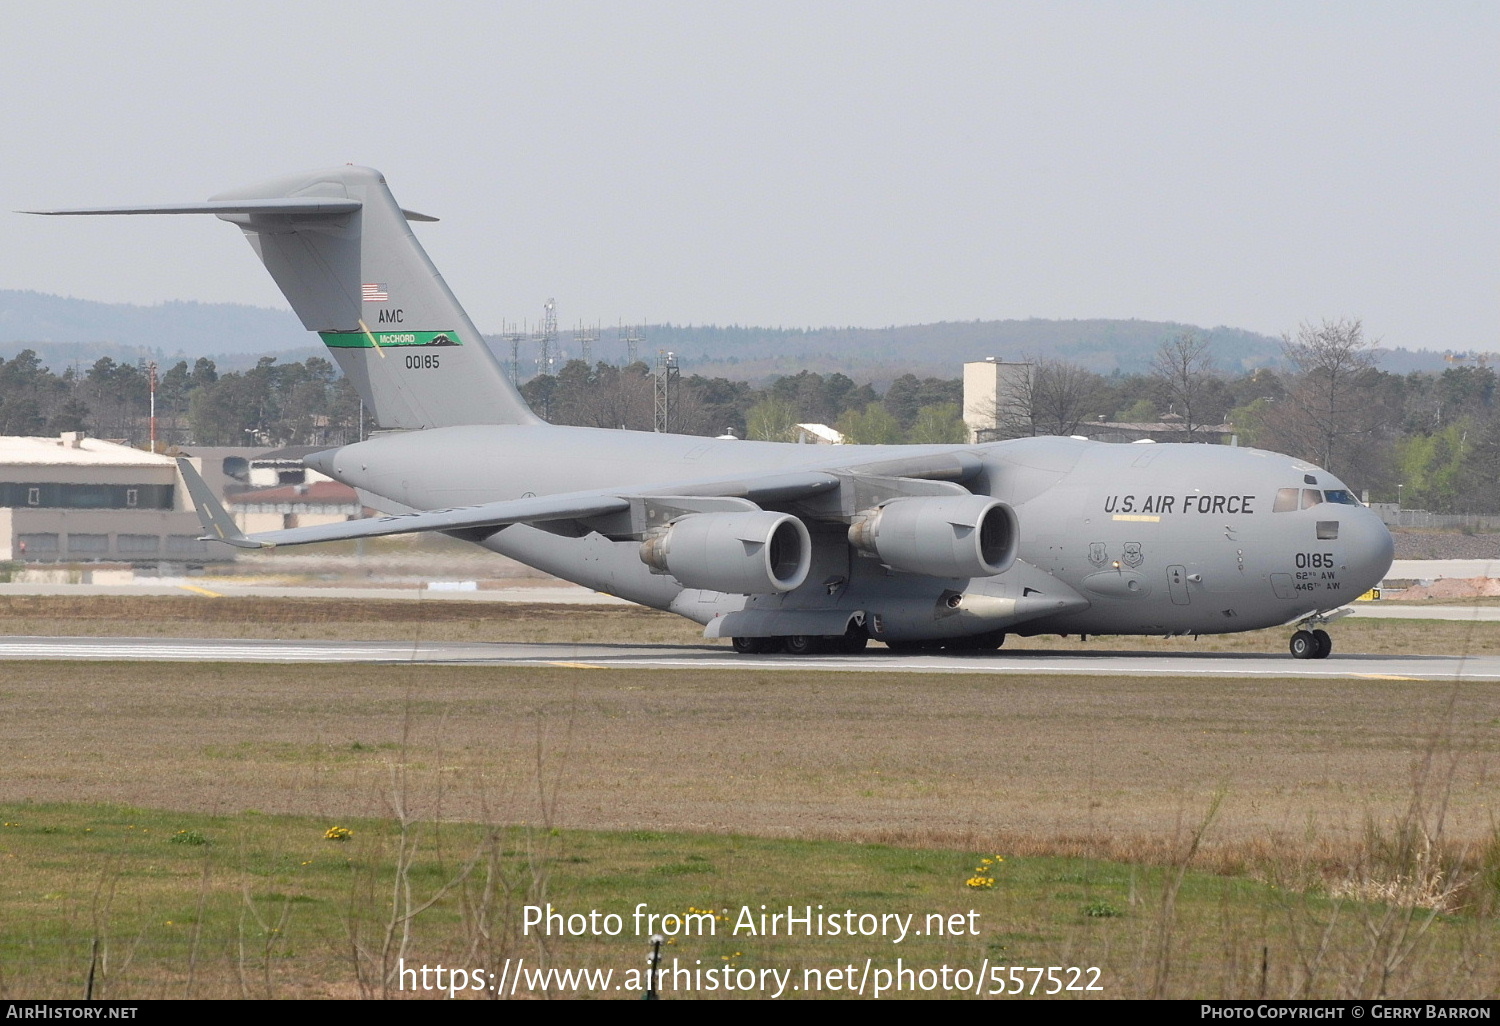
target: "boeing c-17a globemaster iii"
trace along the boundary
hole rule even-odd
[[[986,650],[998,647],[1008,633],[1199,635],[1296,625],[1289,647],[1297,658],[1325,658],[1333,647],[1324,626],[1330,614],[1380,582],[1390,566],[1394,544],[1384,524],[1329,472],[1292,457],[1245,448],[1187,444],[1114,444],[1059,437],[1033,437],[975,445],[815,446],[548,425],[530,411],[412,233],[408,222],[433,219],[401,209],[378,171],[349,166],[267,180],[199,203],[45,211],[50,214],[211,214],[239,226],[307,329],[317,332],[387,433],[308,457],[308,465],[408,512],[351,522],[243,536],[191,469],[183,471],[211,536],[241,547],[285,545],[440,530],[584,586],[688,617],[742,652],[857,651],[874,639],[894,649]]]

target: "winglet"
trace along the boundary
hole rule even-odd
[[[237,548],[264,548],[264,543],[247,539],[187,458],[179,457],[175,460],[206,534],[200,540],[221,542]]]

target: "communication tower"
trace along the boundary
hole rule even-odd
[[[677,430],[678,392],[680,373],[678,361],[674,352],[659,350],[657,358],[654,377],[655,409],[655,431],[659,433],[673,433]]]
[[[558,335],[556,314],[555,299],[549,298],[544,307],[544,319],[535,338],[539,348],[538,367],[538,374],[551,374],[555,348]]]
[[[626,366],[631,365],[639,361],[639,348],[641,343],[645,341],[644,336],[644,325],[638,327],[634,326],[626,327],[620,329],[621,341],[626,345],[627,351]]]
[[[510,345],[510,378],[513,386],[519,386],[519,365],[521,344],[527,339],[527,333],[523,330],[517,330],[516,326],[513,324],[506,327],[502,337]]]
[[[574,342],[579,346],[582,361],[592,370],[593,364],[593,348],[599,339],[599,327],[588,328],[581,325],[573,331]]]

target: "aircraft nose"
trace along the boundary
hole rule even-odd
[[[1358,595],[1378,586],[1388,573],[1394,556],[1394,541],[1387,527],[1373,511],[1361,507],[1355,516],[1345,517],[1341,529],[1342,539],[1346,544],[1345,555],[1349,582]]]

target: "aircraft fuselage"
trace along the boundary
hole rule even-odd
[[[873,636],[885,640],[970,635],[998,627],[1022,634],[1212,634],[1275,626],[1345,605],[1383,579],[1394,551],[1386,526],[1327,472],[1291,457],[1245,448],[1188,444],[1109,444],[1066,438],[1029,438],[971,446],[805,446],[543,425],[489,425],[385,435],[313,457],[312,464],[340,480],[415,509],[461,506],[563,492],[617,489],[649,494],[671,493],[678,482],[861,465],[947,451],[971,454],[981,466],[963,487],[1011,505],[1020,523],[1018,561],[1002,575],[961,580],[893,570],[851,548],[845,523],[821,521],[793,500],[785,511],[803,516],[813,539],[813,569],[803,586],[785,595],[743,596],[685,587],[641,562],[639,541],[611,539],[595,532],[516,525],[471,540],[568,580],[707,623],[734,610],[861,610]]]

